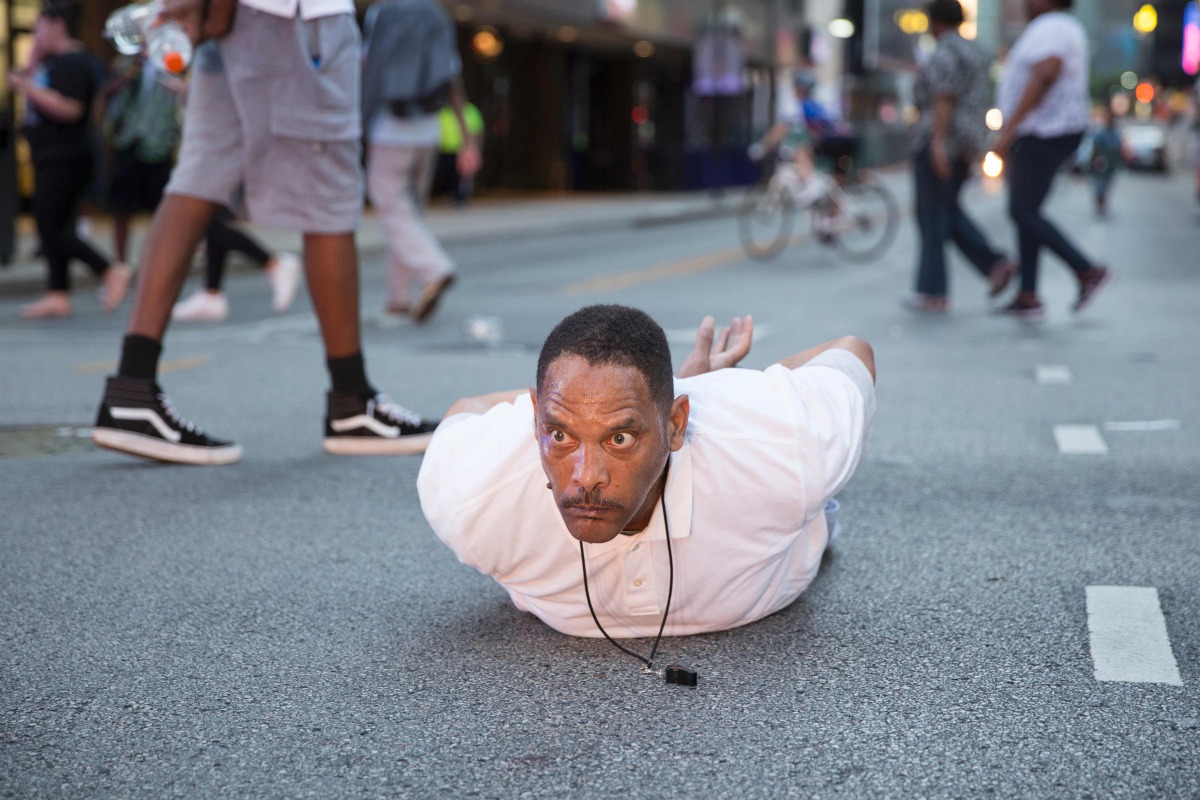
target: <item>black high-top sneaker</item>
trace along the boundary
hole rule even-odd
[[[369,397],[351,394],[329,392],[327,396],[327,414],[325,422],[324,451],[338,455],[403,455],[424,453],[438,422],[424,422],[419,415],[393,402],[387,395],[379,394]]]
[[[210,437],[182,418],[154,380],[111,376],[107,380],[104,396],[100,405],[92,435],[93,442],[101,447],[153,460],[196,465],[220,465],[236,463],[243,452],[239,445]]]

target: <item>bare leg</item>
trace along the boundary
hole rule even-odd
[[[361,351],[359,312],[359,284],[357,251],[354,233],[326,234],[305,233],[304,238],[304,251],[307,282],[311,299],[321,330],[327,358],[338,358],[355,354]]]
[[[141,335],[161,342],[169,322],[171,311],[185,280],[188,266],[208,221],[219,205],[197,198],[183,195],[167,194],[156,211],[139,257],[138,279],[133,308],[126,333]]]

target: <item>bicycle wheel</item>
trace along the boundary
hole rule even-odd
[[[836,195],[836,213],[827,224],[827,230],[833,235],[838,251],[848,260],[865,261],[878,257],[892,243],[898,226],[899,216],[897,204],[889,191],[879,183],[868,181],[846,184]]]
[[[789,192],[769,182],[755,185],[748,190],[739,213],[739,230],[743,247],[749,256],[762,259],[774,257],[781,251],[791,237],[795,216],[794,202]]]

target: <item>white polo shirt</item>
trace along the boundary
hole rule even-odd
[[[793,371],[777,364],[765,370],[729,369],[676,381],[676,393],[689,395],[691,412],[685,442],[671,457],[665,492],[666,521],[661,502],[644,532],[585,546],[592,603],[604,628],[614,637],[653,637],[658,631],[668,591],[669,570],[665,522],[669,523],[675,583],[665,635],[687,635],[734,628],[770,614],[790,604],[815,577],[827,539],[824,504],[850,479],[863,454],[874,409],[874,388],[867,367],[849,351],[834,349]],[[425,455],[417,482],[422,508],[435,532],[463,562],[498,580],[517,606],[569,636],[600,637],[585,600],[578,540],[571,537],[549,492],[534,436],[533,408],[527,392],[480,415],[458,414],[441,422]]]
[[[297,10],[302,18],[306,20],[343,13],[355,13],[354,0],[239,0],[240,4],[274,15],[289,18],[297,17]]]
[[[1037,107],[1031,110],[1017,127],[1016,134],[1047,138],[1082,132],[1088,128],[1090,121],[1090,103],[1088,89],[1088,46],[1085,32],[1076,19],[1067,12],[1055,11],[1039,15],[1030,22],[1014,44],[1007,58],[997,94],[997,104],[1006,119],[1014,112],[1027,85],[1034,65],[1050,57],[1058,57],[1063,64],[1058,78]]]

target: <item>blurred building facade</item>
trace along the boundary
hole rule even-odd
[[[781,61],[795,61],[804,3],[800,0],[445,0],[458,24],[467,90],[486,119],[485,166],[480,185],[516,189],[605,190],[704,188],[745,182],[753,177],[744,149],[769,123],[773,99],[773,67]]]

